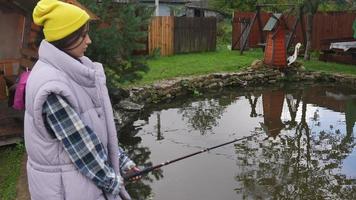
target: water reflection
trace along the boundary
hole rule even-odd
[[[140,136],[138,136],[138,132],[141,130],[140,126],[136,126],[133,121],[125,127],[118,132],[120,132],[119,136],[120,142],[131,159],[135,161],[141,168],[149,167],[152,166],[152,162],[150,160],[150,156],[151,152],[149,147],[139,146],[142,140]],[[161,168],[152,172],[150,176],[143,176],[141,180],[134,183],[128,182],[126,186],[127,190],[129,191],[132,198],[136,200],[141,200],[148,199],[152,192],[152,190],[149,184],[153,182],[154,180],[158,180],[163,177]],[[141,119],[142,118],[141,122],[148,120],[148,113],[140,115]],[[120,136],[124,134],[129,137],[120,137]]]
[[[187,119],[192,128],[196,130],[199,130],[202,135],[206,134],[207,132],[211,132],[212,128],[218,126],[218,121],[223,113],[225,108],[218,100],[212,99],[206,99],[208,100],[194,102],[189,105],[183,105],[183,106],[179,111],[182,115],[183,120]]]
[[[251,110],[250,117],[257,117],[258,115],[256,111],[256,105],[257,107],[258,98],[261,96],[257,94],[258,95],[251,93],[247,93],[245,96],[246,100],[247,98],[251,107]]]
[[[282,133],[279,140],[271,140],[263,141],[260,137],[256,137],[253,141],[245,141],[239,144],[235,145],[238,157],[238,161],[241,171],[235,179],[243,184],[236,191],[243,194],[243,199],[356,199],[355,177],[351,178],[344,174],[340,173],[342,166],[342,162],[352,151],[355,146],[354,138],[352,134],[352,130],[355,122],[355,102],[350,99],[346,101],[329,96],[331,92],[322,90],[317,87],[309,89],[303,90],[301,95],[288,94],[287,103],[291,119],[284,122],[281,121],[281,112],[283,105],[284,96],[282,91],[263,93],[264,122],[266,133],[271,129],[276,131],[271,132],[269,136],[275,137],[285,125],[289,125],[289,129],[294,129],[294,131]],[[311,117],[312,124],[318,125],[320,129],[312,133],[307,120],[307,103],[321,105],[333,110],[341,112],[345,112],[346,124],[346,133],[341,133],[340,129],[335,129],[331,124],[329,127],[321,125],[320,118],[317,109]],[[296,117],[296,112],[301,105],[301,117],[299,123],[295,121]],[[314,95],[317,91],[320,95]],[[259,148],[256,148],[256,144],[259,144]],[[301,90],[296,92],[300,94]]]
[[[324,86],[286,87],[282,89],[276,88],[264,88],[260,90],[246,91],[225,90],[198,98],[186,99],[157,107],[152,107],[140,114],[138,119],[124,129],[121,134],[131,136],[120,139],[129,153],[140,166],[156,164],[201,149],[213,146],[255,132],[262,132],[262,134],[251,139],[209,153],[157,171],[135,184],[129,184],[129,190],[134,199],[249,199],[356,199],[356,170],[352,167],[356,162],[355,142],[353,131],[356,118],[356,91],[330,85]]]
[[[261,123],[261,125],[264,130],[269,137],[275,137],[280,134],[280,132],[284,127],[284,125],[281,120],[281,116],[283,107],[284,99],[284,91],[280,90],[275,91],[273,90],[274,91],[263,92],[262,95],[263,107],[264,119],[264,123]]]

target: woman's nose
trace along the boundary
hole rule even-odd
[[[86,40],[86,44],[91,44],[92,42],[89,35],[87,35]]]

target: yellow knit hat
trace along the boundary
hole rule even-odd
[[[44,35],[46,40],[50,42],[58,40],[63,38],[69,35],[78,29],[86,23],[90,18],[88,14],[82,9],[74,5],[56,0],[40,0],[37,4],[33,11],[33,17],[34,23],[45,28],[43,28]]]

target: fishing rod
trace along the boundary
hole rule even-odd
[[[173,160],[167,161],[157,165],[145,168],[144,169],[137,172],[124,175],[123,176],[124,180],[127,181],[134,177],[139,176],[141,176],[159,168],[187,158],[215,149],[229,144],[237,142],[243,140],[248,139],[261,133],[256,133],[249,136],[246,136],[241,138],[235,139],[231,141],[215,146],[198,151],[181,157],[177,158]]]

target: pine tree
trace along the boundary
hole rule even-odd
[[[100,20],[92,22],[90,28],[90,35],[92,42],[87,52],[88,57],[103,64],[107,74],[108,87],[117,87],[119,83],[130,81],[141,78],[140,72],[147,72],[149,68],[146,64],[146,56],[133,54],[135,51],[146,48],[144,43],[147,39],[147,29],[153,10],[141,4],[135,3],[117,3],[110,0],[103,0],[99,3],[92,0],[81,0],[79,1],[98,16]]]

